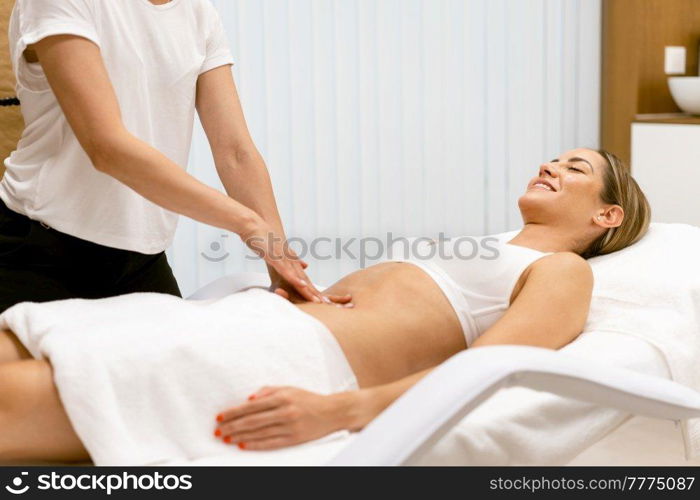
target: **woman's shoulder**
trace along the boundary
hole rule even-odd
[[[590,280],[592,284],[593,273],[592,269],[588,261],[578,254],[570,251],[551,253],[533,262],[531,272],[536,274],[542,277],[553,281],[563,279],[577,279],[585,282]]]
[[[510,301],[511,304],[527,284],[529,288],[544,291],[550,289],[563,279],[585,294],[591,294],[593,283],[593,274],[589,263],[579,255],[573,252],[555,252],[539,258],[531,263],[522,274],[513,290]]]
[[[568,263],[571,265],[580,265],[584,264],[590,267],[588,261],[580,255],[572,251],[562,251],[560,252],[554,252],[547,254],[549,255],[544,256],[542,260],[546,259],[550,262],[557,262]]]

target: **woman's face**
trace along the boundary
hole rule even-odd
[[[564,153],[557,158],[541,165],[537,176],[531,179],[524,194],[519,198],[518,202],[525,223],[532,222],[559,224],[566,224],[568,228],[590,226],[592,219],[605,212],[607,206],[600,200],[600,194],[603,188],[603,177],[604,169],[609,168],[605,159],[597,152],[582,147]]]

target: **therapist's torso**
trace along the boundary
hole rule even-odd
[[[119,103],[124,125],[132,134],[153,146],[177,164],[186,168],[192,136],[197,78],[201,73],[220,65],[233,63],[220,19],[210,0],[176,0],[157,6],[147,0],[17,0],[10,21],[10,50],[26,127],[17,148],[5,161],[7,171],[0,185],[0,198],[13,210],[70,235],[106,246],[149,254],[161,252],[172,243],[178,216],[152,203],[115,179],[95,169],[72,131],[48,83],[39,63],[28,63],[21,54],[27,46],[49,35],[70,33],[85,37],[98,44]]]

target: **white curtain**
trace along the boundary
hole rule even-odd
[[[574,146],[598,147],[599,135],[601,0],[212,0],[222,17],[235,58],[234,74],[251,132],[271,172],[278,204],[289,236],[303,239],[307,244],[318,238],[330,238],[316,246],[318,260],[307,254],[311,279],[325,285],[360,267],[357,242],[348,246],[355,259],[341,252],[336,260],[334,246],[348,244],[351,238],[399,236],[482,235],[517,229],[522,225],[516,201],[541,163]],[[223,275],[246,270],[265,270],[235,235],[181,218],[175,243],[168,253],[184,294]],[[211,185],[220,188],[204,133],[197,124],[188,171]],[[368,245],[368,255],[378,247]]]

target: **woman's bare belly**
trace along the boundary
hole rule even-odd
[[[299,308],[324,323],[338,340],[357,378],[360,388],[387,383],[437,365],[454,354],[466,348],[466,343],[456,314],[437,284],[421,269],[409,263],[399,262],[385,262],[353,273],[345,277],[326,290],[330,294],[352,294],[355,308],[340,308],[322,304],[308,303],[298,304]]]

